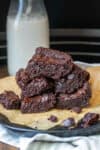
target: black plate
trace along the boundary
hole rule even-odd
[[[44,130],[38,130],[34,129],[24,126],[12,123],[4,116],[1,113],[0,116],[0,123],[2,124],[9,129],[12,130],[20,132],[25,132],[23,133],[27,136],[32,136],[38,133],[45,133],[61,137],[65,137],[78,136],[87,136],[91,135],[100,134],[100,122],[85,129],[83,128],[77,128],[71,129],[69,130],[63,127],[57,126],[48,130],[42,131]]]

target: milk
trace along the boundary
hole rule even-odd
[[[15,75],[19,68],[21,68],[25,67],[28,61],[32,56],[35,52],[35,49],[40,46],[47,47],[49,47],[49,31],[48,18],[45,16],[44,16],[40,18],[36,17],[32,18],[22,17],[20,21],[18,22],[17,23],[14,17],[8,17],[7,24],[7,34],[8,52],[8,70],[10,75]]]

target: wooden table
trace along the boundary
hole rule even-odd
[[[10,146],[6,144],[0,142],[0,150],[19,150],[17,148]]]
[[[0,142],[0,150],[20,150],[16,148],[8,145]],[[6,66],[0,66],[0,78],[4,77],[8,75],[7,68]]]

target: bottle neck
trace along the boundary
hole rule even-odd
[[[42,9],[42,12],[44,8],[45,9],[44,5],[43,0],[19,0],[19,7],[20,11],[24,13],[26,15],[30,15],[33,11],[35,13],[36,12],[40,12]]]
[[[41,16],[39,17],[43,16],[47,16],[46,10],[44,4],[43,0],[11,0],[11,2],[9,12],[9,16],[16,16],[17,20],[20,20],[18,19],[22,17],[26,17],[29,16],[27,17]]]
[[[43,5],[43,0],[19,0],[19,5],[23,5],[25,7],[31,6],[35,8],[36,7],[40,5]]]

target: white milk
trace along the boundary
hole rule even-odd
[[[42,46],[45,47],[49,47],[49,31],[48,19],[47,17],[35,18],[29,18],[29,19],[26,17],[21,18],[21,19],[18,23],[18,24],[16,23],[15,18],[11,17],[8,17],[7,24],[7,32],[8,50],[8,70],[10,75],[15,75],[16,71],[18,71],[19,68],[25,67],[28,61],[32,56],[35,52],[36,47]]]

